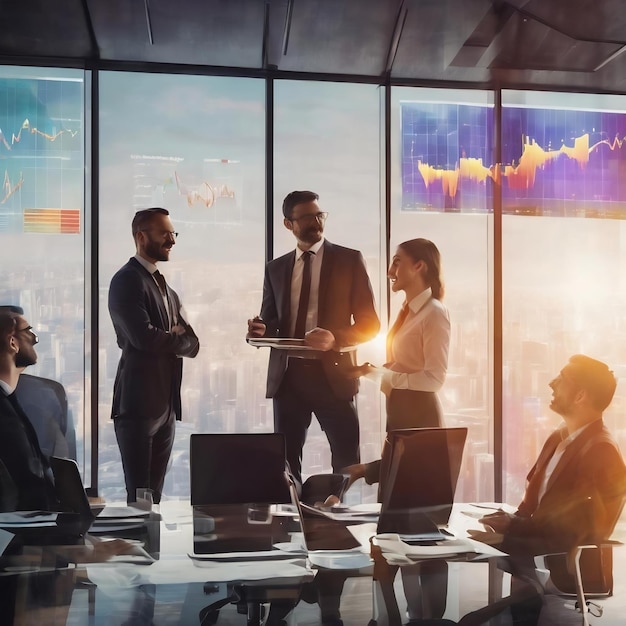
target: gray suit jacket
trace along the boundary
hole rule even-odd
[[[160,417],[168,407],[173,407],[177,419],[181,419],[181,405],[180,388],[182,376],[182,356],[195,357],[199,349],[199,341],[192,328],[181,316],[181,303],[175,291],[168,287],[168,296],[180,324],[186,327],[186,334],[178,335],[168,332],[169,324],[167,311],[159,289],[151,275],[134,257],[112,277],[109,293],[109,310],[116,333],[118,345],[122,351],[114,385],[112,416],[127,415],[146,418]]]
[[[319,290],[318,326],[329,330],[334,334],[338,347],[354,346],[373,338],[379,330],[380,324],[375,308],[374,297],[362,254],[356,250],[336,245],[325,239]],[[295,257],[294,250],[266,264],[261,317],[266,325],[266,337],[290,337],[290,298],[291,280]],[[318,353],[331,386],[338,397],[349,399],[355,395],[358,389],[358,379],[347,377],[341,370],[356,363],[355,351],[332,351]],[[267,397],[274,397],[281,383],[287,366],[287,353],[283,350],[271,349],[267,383]]]

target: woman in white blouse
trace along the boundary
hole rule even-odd
[[[436,394],[444,383],[447,371],[450,334],[450,322],[448,312],[442,301],[444,290],[441,274],[440,254],[435,244],[428,240],[419,238],[407,241],[399,245],[388,271],[392,292],[404,291],[405,301],[397,319],[387,335],[387,362],[383,367],[381,390],[387,396],[387,431],[403,428],[432,427],[442,426],[442,411]]]
[[[420,238],[403,242],[398,247],[387,273],[393,292],[404,291],[405,301],[396,321],[387,335],[387,361],[381,369],[366,363],[358,368],[358,374],[366,376],[381,376],[381,390],[386,396],[386,430],[442,426],[442,412],[437,393],[444,383],[447,371],[450,334],[450,323],[448,311],[442,303],[444,289],[441,274],[440,254],[435,244],[426,239]],[[367,483],[378,482],[379,462],[360,464],[348,468],[352,481],[365,476]]]

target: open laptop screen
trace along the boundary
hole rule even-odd
[[[381,513],[378,532],[413,533],[427,532],[447,523],[452,509],[467,433],[467,428],[424,428],[392,431],[387,434],[381,465]]]
[[[190,467],[191,505],[196,506],[227,504],[258,503],[291,503],[291,498],[288,483],[285,477],[286,464],[284,436],[278,433],[204,434],[191,434],[190,443]]]

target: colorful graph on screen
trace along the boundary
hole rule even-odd
[[[181,219],[192,222],[196,220],[223,223],[239,223],[241,219],[241,206],[239,200],[241,196],[242,182],[241,161],[221,158],[187,159],[175,156],[140,154],[131,154],[133,185],[133,208],[137,210],[151,206],[163,206],[180,211]]]
[[[0,152],[2,188],[0,192],[0,233],[77,234],[81,232],[81,217],[84,204],[84,172],[83,83],[76,80],[48,80],[33,78],[0,78],[0,92],[2,99],[0,110]]]
[[[612,217],[626,217],[626,117],[621,113],[504,107],[502,111],[502,163],[495,163],[491,157],[493,113],[492,108],[467,105],[402,103],[402,174],[403,210],[481,212],[490,211],[497,183],[501,187],[503,213],[534,215]]]

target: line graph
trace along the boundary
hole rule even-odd
[[[20,171],[19,179],[14,184],[10,179],[8,170],[5,170],[4,174],[3,187],[3,196],[0,201],[0,205],[4,204],[23,186],[24,180],[22,173]]]
[[[489,212],[496,184],[501,187],[503,212],[516,214],[583,215],[598,217],[626,217],[626,113],[504,107],[502,113],[502,161],[497,163],[493,158],[493,114],[491,108],[468,105],[411,103],[402,108],[402,205],[404,210]]]
[[[0,142],[7,150],[11,151],[15,145],[20,143],[22,139],[22,133],[26,132],[43,138],[51,143],[56,141],[64,135],[68,135],[73,139],[80,131],[63,128],[52,133],[45,132],[32,125],[27,117],[22,123],[17,133],[12,132],[11,135],[10,142],[6,137],[2,129],[0,127]]]

